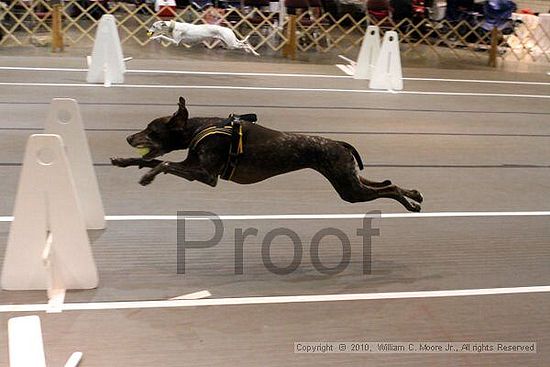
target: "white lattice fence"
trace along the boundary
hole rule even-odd
[[[389,18],[377,20],[366,17],[358,20],[348,14],[336,20],[331,14],[311,10],[302,12],[296,16],[297,50],[301,52],[333,52],[344,53],[356,50],[363,38],[367,24],[378,24],[383,32],[393,30],[399,32],[404,54],[415,53],[422,55],[429,52],[439,57],[453,57],[459,59],[466,57],[486,58],[491,42],[490,32],[481,29],[481,23],[463,21],[458,23],[436,22],[426,19],[420,21],[405,19],[396,24]],[[146,4],[137,5],[121,2],[92,2],[87,7],[74,0],[63,2],[62,10],[64,39],[67,45],[87,46],[93,42],[99,17],[105,13],[113,14],[117,22],[122,44],[133,43],[143,47],[151,42],[145,32],[154,21],[170,19],[198,24],[203,23],[223,25],[232,28],[240,39],[248,36],[253,47],[261,53],[265,51],[277,52],[281,50],[287,41],[287,18],[280,25],[278,15],[254,9],[246,12],[236,8],[226,9],[211,8],[204,11],[198,11],[191,7],[176,10],[170,17],[161,16]],[[35,35],[48,35],[51,31],[52,8],[50,2],[45,0],[20,1],[16,0],[0,10],[0,32],[3,36],[0,42],[0,46],[27,45]],[[517,24],[512,34],[498,37],[498,56],[508,59],[550,62],[550,31],[526,22]],[[209,48],[218,47],[218,41],[206,43]]]
[[[12,44],[19,45],[23,45],[29,42],[29,36],[42,33],[47,33],[51,32],[51,8],[49,4],[43,1],[14,1],[7,5],[3,5],[0,10],[2,13],[0,24],[0,34],[2,38],[0,45]]]

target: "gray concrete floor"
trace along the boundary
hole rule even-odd
[[[153,42],[143,46],[130,42],[124,42],[123,47],[124,57],[133,57],[137,59],[158,59],[176,61],[184,59],[199,65],[205,60],[215,60],[221,62],[241,62],[245,63],[254,62],[255,67],[263,63],[274,64],[282,66],[285,70],[296,65],[309,68],[310,64],[331,65],[344,62],[339,56],[341,54],[355,60],[359,52],[358,46],[345,52],[337,48],[331,50],[327,52],[317,52],[313,49],[307,52],[297,52],[296,59],[291,60],[282,56],[282,52],[260,49],[261,59],[239,50],[227,50],[221,47],[210,49],[199,45],[190,48],[180,47],[165,47],[157,43]],[[548,63],[534,63],[528,58],[520,62],[510,59],[505,61],[499,58],[496,69],[488,66],[488,52],[483,51],[479,52],[464,51],[442,47],[437,47],[437,53],[432,49],[426,46],[417,46],[412,50],[402,43],[401,47],[401,59],[404,66],[410,68],[431,69],[460,70],[481,71],[485,74],[491,75],[496,71],[518,72],[523,73],[548,71]],[[28,45],[18,46],[0,47],[0,57],[7,56],[25,56],[40,57],[47,56],[68,59],[78,57],[82,58],[91,53],[92,41],[80,39],[79,43],[65,47],[64,52],[54,54],[49,47],[37,47]]]
[[[153,118],[175,112],[177,96],[185,95],[192,116],[225,116],[231,113],[257,112],[261,125],[283,130],[317,134],[352,143],[366,160],[366,176],[372,179],[389,178],[401,186],[420,189],[425,196],[424,211],[520,211],[549,209],[550,105],[547,98],[390,94],[189,89],[184,86],[208,85],[367,89],[366,82],[349,79],[278,78],[255,76],[127,74],[126,84],[182,85],[173,89],[104,88],[44,86],[0,86],[0,215],[11,215],[27,136],[41,130],[51,97],[72,97],[79,101],[107,214],[174,214],[179,210],[205,210],[221,214],[286,214],[392,212],[405,211],[397,203],[385,200],[351,205],[340,200],[326,180],[314,171],[299,171],[247,187],[221,181],[217,189],[167,176],[160,177],[148,188],[137,185],[142,172],[135,169],[122,170],[109,165],[110,156],[134,156],[124,137],[144,127]],[[547,366],[550,362],[549,294],[515,295],[250,306],[235,306],[117,311],[71,311],[58,314],[41,314],[49,366],[61,365],[72,351],[81,349],[85,357],[82,366],[214,366],[340,365],[349,366]],[[138,300],[160,300],[208,288],[215,298],[232,297],[489,288],[549,285],[550,273],[550,232],[546,217],[498,218],[436,218],[376,220],[382,234],[373,241],[372,275],[362,274],[360,238],[355,236],[360,220],[227,222],[224,239],[216,247],[188,253],[186,275],[176,275],[176,226],[174,222],[111,222],[106,230],[89,232],[102,283],[97,290],[68,292],[67,302],[92,302]],[[540,351],[533,355],[300,355],[292,353],[293,342],[315,340],[537,341]],[[274,275],[263,267],[260,241],[267,232],[282,225],[296,231],[304,241],[306,255],[313,234],[328,226],[338,227],[351,238],[352,262],[344,272],[333,276],[318,274],[307,255],[295,273],[285,276]],[[276,64],[266,62],[185,60],[156,61],[137,59],[129,66],[134,69],[279,72],[340,75],[334,65]],[[405,91],[550,95],[549,85],[478,84],[405,80]],[[545,74],[425,69],[404,69],[404,77],[549,81]],[[84,83],[85,73],[13,71],[0,71],[0,82]],[[85,67],[83,58],[2,57],[0,66]],[[260,234],[244,244],[244,275],[234,275],[233,229],[256,226]],[[0,292],[1,304],[44,303],[44,292]],[[22,313],[4,313],[0,315],[0,366],[8,366],[6,320]],[[274,242],[273,261],[281,266],[288,263],[293,251],[283,240]],[[328,267],[339,263],[340,246],[322,245],[321,257]],[[0,222],[0,263],[3,255],[10,225]],[[197,225],[192,232],[207,237],[208,229]]]

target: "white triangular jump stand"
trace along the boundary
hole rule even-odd
[[[368,26],[360,48],[360,51],[357,60],[357,62],[342,55],[337,55],[342,59],[349,63],[347,65],[341,64],[336,64],[336,66],[349,76],[353,76],[356,79],[369,79],[371,75],[378,58],[380,47],[380,34],[378,26]]]
[[[67,98],[56,98],[51,101],[48,117],[44,131],[47,134],[54,134],[58,135],[62,138],[74,181],[77,193],[86,225],[87,229],[105,229],[105,214],[99,190],[97,179],[93,165],[87,138],[85,134],[84,127],[78,104],[76,100]]]
[[[93,49],[91,57],[87,57],[88,63],[87,83],[102,83],[107,87],[114,83],[123,83],[126,70],[119,36],[114,16],[110,14],[105,14],[100,19],[97,30]]]
[[[14,219],[11,225],[2,271],[1,284],[4,290],[47,290],[51,303],[62,303],[65,289],[91,289],[97,287],[98,283],[97,271],[86,230],[85,222],[82,216],[76,189],[62,140],[58,135],[38,134],[31,136],[28,140],[14,208]]]
[[[379,55],[380,45],[380,35],[378,26],[369,26],[363,40],[355,68],[354,79],[370,79]]]
[[[8,333],[9,353],[10,367],[46,367],[44,348],[40,318],[35,315],[31,316],[17,317],[8,319]],[[66,363],[64,367],[76,367],[82,358],[82,352],[74,352]]]
[[[381,49],[374,69],[370,79],[369,88],[374,89],[399,90],[403,89],[402,73],[398,34],[394,31],[389,31],[384,34],[384,37]]]

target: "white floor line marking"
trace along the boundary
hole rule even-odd
[[[293,77],[316,78],[325,78],[350,79],[350,77],[346,75],[316,74],[284,73],[272,73],[250,72],[223,72],[211,71],[161,70],[157,70],[153,69],[149,70],[143,69],[130,69],[125,73],[145,74],[196,75],[216,75],[239,76],[257,76],[280,77]],[[33,67],[26,67],[0,66],[0,70],[32,71],[46,71],[69,72],[87,72],[89,69],[75,68],[55,68]]]
[[[188,75],[215,75],[238,76],[256,76],[279,77],[288,77],[311,78],[320,78],[343,79],[350,79],[350,77],[346,75],[317,74],[286,73],[272,73],[250,72],[227,72],[205,71],[196,71],[174,70],[155,70],[135,69],[126,71],[130,73],[147,74],[165,74]]]
[[[392,299],[436,298],[447,297],[500,295],[542,293],[550,293],[550,286],[530,286],[528,287],[494,288],[427,291],[401,292],[368,293],[346,294],[318,295],[273,296],[259,297],[244,297],[209,299],[189,300],[141,301],[107,302],[79,303],[64,303],[63,311],[107,310],[134,309],[215,306],[273,304],[304,303],[371,300]],[[0,305],[0,313],[13,312],[33,312],[46,311],[48,304],[17,304],[15,305]]]
[[[490,80],[486,79],[478,80],[464,79],[442,78],[421,78],[409,77],[407,78],[403,78],[403,80],[418,81],[423,81],[446,82],[468,83],[487,84],[510,84],[515,85],[513,84],[522,85],[539,85],[543,86],[550,85],[550,82],[534,82],[520,81],[498,80]]]
[[[168,299],[171,300],[182,300],[201,299],[206,298],[211,296],[211,293],[207,290],[202,290],[204,291],[200,291],[188,294],[175,297]]]
[[[434,92],[412,91],[401,91],[397,92],[393,90],[391,93],[401,94],[420,95],[434,95],[457,96],[468,96],[491,97],[526,98],[535,98],[550,99],[550,95],[519,94],[492,93],[480,93],[458,92]]]
[[[279,77],[319,78],[352,79],[352,76],[346,75],[316,74],[284,73],[239,72],[198,71],[186,70],[159,70],[153,69],[149,70],[143,69],[131,69],[126,71],[127,73],[146,74],[198,75],[216,75],[239,76],[256,76]],[[436,78],[426,78],[412,77],[410,78],[403,78],[403,80],[418,81],[448,82],[467,83],[507,84],[528,85],[550,85],[550,82],[536,82],[520,81],[498,80],[476,80],[468,79]],[[36,71],[80,72],[87,72],[88,69],[82,68],[54,68],[32,67],[0,66],[0,70]]]
[[[265,91],[316,92],[348,93],[394,94],[427,95],[462,96],[520,98],[527,98],[550,99],[550,95],[522,94],[488,93],[443,92],[413,91],[392,91],[380,90],[348,89],[320,88],[298,88],[276,87],[260,87],[238,86],[206,85],[154,85],[132,84],[125,84],[119,85],[113,84],[110,88],[127,88],[150,89],[192,89],[215,90],[242,90]],[[1,82],[0,86],[47,87],[100,88],[105,87],[101,84],[67,83],[38,83],[16,82]]]
[[[0,85],[5,86],[25,86],[52,87],[89,87],[94,88],[99,87],[104,88],[104,84],[95,84],[73,83],[34,83],[12,82],[1,82]]]
[[[362,219],[366,218],[381,219],[394,219],[403,218],[407,219],[420,218],[448,218],[471,217],[541,217],[550,216],[550,211],[520,211],[516,212],[437,212],[415,213],[393,213],[371,214],[361,214],[357,213],[349,214],[278,214],[256,215],[220,215],[216,217],[211,217],[205,216],[195,217],[171,215],[108,215],[105,217],[107,221],[173,221],[178,219],[195,220],[208,220],[212,218],[216,218],[222,220],[296,220],[319,219]],[[0,216],[0,222],[12,222],[14,217],[12,216]]]
[[[0,70],[15,71],[43,71],[64,72],[86,72],[89,70],[85,68],[57,68],[51,67],[53,68],[41,67],[27,67],[7,66],[0,66]]]

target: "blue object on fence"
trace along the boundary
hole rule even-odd
[[[513,27],[513,23],[511,21],[512,14],[517,8],[516,4],[512,1],[508,0],[490,0],[485,3],[484,10],[485,19],[482,25],[482,28],[489,31],[496,27],[500,30],[502,30],[506,28]]]

